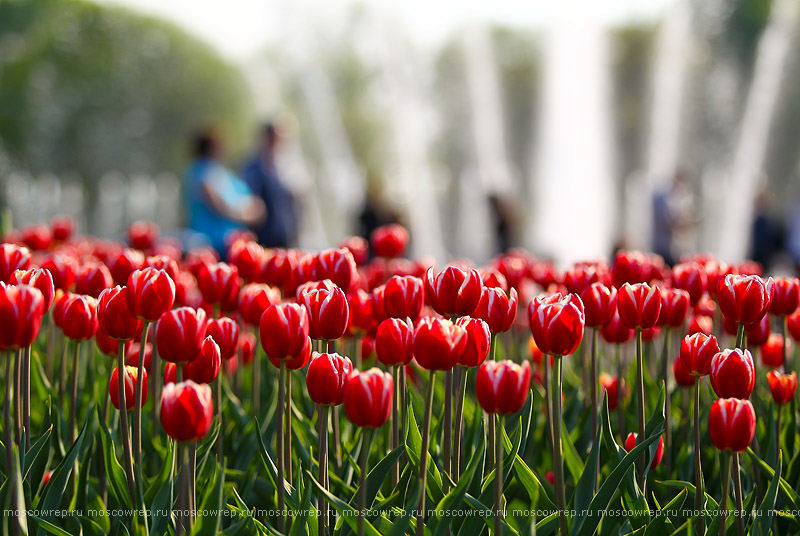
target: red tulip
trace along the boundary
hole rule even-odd
[[[689,294],[691,303],[693,306],[697,304],[705,293],[707,288],[707,276],[705,271],[702,266],[695,262],[684,262],[675,266],[672,271],[672,283],[676,288],[685,290]]]
[[[197,277],[201,268],[205,265],[210,265],[219,262],[219,257],[216,251],[208,245],[194,248],[187,253],[184,264],[189,270],[193,276]]]
[[[622,389],[620,389],[620,383],[619,378],[605,373],[601,373],[599,379],[600,384],[606,392],[608,407],[611,411],[617,409],[621,393],[624,399],[625,394],[625,385],[623,380],[622,385]]]
[[[608,325],[607,325],[601,329],[601,335],[606,342],[613,344],[623,344],[631,340],[634,334],[634,331],[623,325],[615,306],[612,318]]]
[[[158,270],[162,270],[166,272],[173,281],[177,284],[177,279],[179,278],[180,270],[176,261],[168,255],[161,254],[157,255],[149,256],[145,258],[144,267],[154,268]]]
[[[490,349],[491,333],[487,323],[481,319],[468,317],[461,317],[456,321],[456,325],[466,330],[467,334],[467,344],[465,349],[458,362],[458,364],[464,367],[473,368],[482,364],[487,357]]]
[[[626,283],[619,290],[617,298],[617,307],[622,323],[630,329],[647,329],[656,325],[661,310],[661,293],[658,286],[651,286],[646,283],[638,283],[633,285]]]
[[[360,349],[362,358],[362,362],[371,359],[376,352],[376,341],[374,337],[370,336],[365,336],[360,339]]]
[[[202,342],[206,336],[207,318],[204,310],[182,307],[164,313],[159,320],[155,332],[156,345],[160,357],[169,362],[176,363],[185,363],[193,361],[200,353]]]
[[[53,316],[54,322],[63,332],[66,337],[75,340],[87,340],[94,335],[98,327],[97,302],[93,297],[68,293],[64,293],[58,301],[57,305],[58,313]]]
[[[779,316],[786,316],[790,315],[796,311],[800,305],[800,280],[797,278],[790,278],[778,277],[774,279],[774,294],[769,313]]]
[[[77,226],[75,219],[69,216],[57,216],[52,218],[50,222],[54,239],[60,241],[64,241],[70,238],[74,233]]]
[[[324,340],[336,340],[343,336],[347,328],[349,317],[349,309],[346,297],[341,288],[335,287],[331,290],[319,289],[305,292],[298,298],[298,302],[304,306],[308,314],[310,335],[313,339]]]
[[[484,286],[482,290],[481,297],[475,310],[473,311],[472,316],[481,319],[487,323],[492,333],[499,333],[504,332],[510,329],[516,319],[518,306],[518,295],[516,289],[512,288],[508,294],[501,288]]]
[[[680,349],[679,359],[684,369],[691,374],[698,376],[705,376],[711,373],[711,362],[714,357],[720,350],[716,337],[707,335],[700,333],[688,335],[683,338]]]
[[[238,239],[233,241],[227,253],[227,259],[229,264],[236,267],[240,276],[244,281],[251,282],[255,282],[261,280],[262,268],[265,256],[264,248],[254,241],[243,239]]]
[[[44,312],[44,299],[41,292],[34,287],[26,285],[13,286],[0,282],[0,332],[0,350],[14,350],[30,346],[39,334],[42,319]]]
[[[746,399],[750,397],[755,383],[755,371],[753,359],[749,350],[733,349],[727,349],[715,355],[711,363],[711,385],[719,398],[735,398]]]
[[[585,320],[585,325],[588,327],[601,328],[607,325],[612,320],[615,310],[616,289],[613,287],[609,287],[599,282],[595,282],[585,288],[580,295],[584,306]]]
[[[374,319],[378,324],[389,317],[385,309],[385,285],[381,285],[373,289],[370,296],[371,300],[371,311]]]
[[[689,311],[690,305],[690,300],[689,293],[682,289],[675,289],[667,288],[661,290],[661,309],[658,316],[657,325],[675,328],[683,325]]]
[[[264,284],[255,283],[251,283],[242,287],[242,290],[239,296],[239,312],[243,321],[250,325],[257,326],[264,311],[270,306],[280,302],[280,292],[274,288]]]
[[[109,258],[104,260],[111,274],[115,284],[124,286],[127,282],[130,274],[139,269],[143,266],[145,259],[144,255],[139,251],[134,249],[126,248]]]
[[[445,319],[430,317],[424,317],[419,322],[415,330],[413,344],[414,356],[421,367],[428,370],[450,370],[458,363],[466,349],[468,342],[468,335],[465,329]]]
[[[787,327],[789,335],[796,341],[800,341],[800,311],[799,311],[792,314],[787,317]]]
[[[211,389],[208,385],[200,385],[190,380],[177,383],[173,383],[165,385],[162,392],[160,419],[165,432],[172,438],[178,441],[195,442],[203,438],[211,427],[214,413]]]
[[[762,344],[760,348],[761,360],[764,365],[769,368],[774,369],[782,367],[784,363],[783,358],[783,351],[784,339],[779,333],[771,333],[766,342]],[[791,343],[788,338],[786,341],[786,347],[787,354],[791,354]]]
[[[136,367],[125,365],[126,372],[124,377],[125,399],[126,409],[131,410],[135,404],[135,387],[138,376],[138,372]],[[118,371],[119,367],[115,367],[112,373],[108,389],[111,401],[115,408],[119,410],[120,408]],[[148,390],[147,373],[146,369],[142,369],[142,406],[146,402]]]
[[[321,280],[315,280],[304,282],[297,287],[295,294],[296,299],[299,301],[304,294],[316,290],[320,290],[331,291],[338,287],[329,279],[323,279]]]
[[[175,298],[175,286],[173,281],[165,271],[147,267],[143,269],[134,271],[128,278],[128,291],[126,295],[129,309],[136,317],[142,320],[152,322],[156,321],[166,312],[172,308]]]
[[[19,270],[12,273],[10,278],[9,283],[13,285],[28,285],[38,289],[41,292],[44,299],[44,313],[47,313],[52,305],[55,297],[55,290],[51,274],[48,270],[39,268],[33,268],[26,271]]]
[[[95,334],[95,340],[98,348],[102,354],[111,357],[116,357],[119,351],[119,341],[110,337],[103,332],[102,329],[98,329]],[[133,342],[129,340],[124,343],[124,352],[127,356]]]
[[[774,402],[778,405],[785,405],[791,402],[795,395],[797,387],[797,375],[795,371],[790,374],[781,373],[774,370],[768,372],[767,377]]]
[[[268,308],[260,319],[260,342],[265,352],[269,358],[277,360],[287,360],[306,354],[306,348],[310,348],[309,335],[309,323],[307,311],[302,305],[285,303],[273,305]]]
[[[728,275],[718,281],[717,299],[721,311],[725,316],[745,324],[754,324],[760,321],[769,311],[774,294],[774,281],[770,277],[766,282],[760,276]]]
[[[339,246],[341,249],[345,249],[351,252],[355,262],[359,266],[363,266],[369,261],[369,244],[366,239],[360,236],[352,236],[341,242]]]
[[[294,274],[297,262],[296,253],[293,251],[275,249],[266,255],[261,278],[264,282],[272,286],[282,289],[285,295],[291,295],[294,291],[297,285]]]
[[[709,295],[705,295],[693,308],[693,313],[713,317],[716,311],[717,307],[716,303]],[[662,311],[663,311],[664,303],[662,298]],[[662,297],[665,291],[666,290],[662,289]],[[687,296],[687,302],[688,300],[688,294]]]
[[[420,315],[424,302],[424,288],[422,279],[412,276],[396,276],[389,279],[384,288],[384,308],[388,317],[395,318],[410,318],[415,321]]]
[[[545,354],[562,356],[570,355],[576,351],[583,337],[584,329],[584,308],[580,297],[574,294],[569,294],[555,302],[539,306],[530,320],[530,328],[536,344]]]
[[[40,251],[48,249],[52,246],[53,240],[53,236],[51,228],[44,224],[35,224],[23,228],[19,230],[21,241],[29,248],[34,251]]]
[[[660,437],[659,440],[658,445],[651,464],[649,469],[655,469],[660,463],[663,457],[664,448],[664,444],[663,437]],[[639,434],[631,432],[627,437],[624,445],[626,451],[630,452],[636,445],[636,441]]]
[[[508,293],[509,287],[508,283],[504,275],[497,270],[485,269],[481,269],[479,272],[485,288],[495,288],[500,289],[507,293]]]
[[[235,356],[238,347],[239,333],[239,328],[237,323],[227,316],[219,319],[209,319],[206,326],[205,337],[210,336],[218,344],[221,358],[226,360]]]
[[[716,301],[717,294],[718,282],[727,275],[733,273],[733,268],[725,264],[714,260],[710,260],[704,264],[704,268],[707,275],[707,290],[709,295]]]
[[[198,286],[205,302],[216,305],[220,305],[222,310],[227,311],[235,309],[238,303],[238,296],[240,288],[240,281],[237,267],[224,263],[218,263],[201,266],[197,276]]]
[[[593,266],[577,265],[571,269],[566,271],[563,276],[563,284],[569,293],[581,295],[584,290],[594,283],[599,282],[599,276],[596,270]]]
[[[100,330],[107,336],[117,340],[125,340],[140,339],[143,327],[143,322],[135,317],[129,310],[126,295],[128,291],[127,287],[116,286],[112,288],[104,290],[100,295],[97,307],[97,317]]]
[[[49,270],[52,276],[55,289],[68,291],[73,289],[76,281],[76,273],[79,269],[79,265],[75,258],[71,255],[63,253],[55,253],[48,256],[40,263],[40,267]]]
[[[188,379],[200,384],[210,384],[216,379],[220,369],[221,363],[221,359],[220,348],[212,337],[208,336],[202,342],[198,356],[183,366],[184,379]]]
[[[692,387],[695,385],[697,377],[691,373],[684,367],[680,358],[677,358],[673,363],[673,375],[677,384],[682,387]]]
[[[317,257],[316,274],[317,279],[329,279],[336,285],[346,292],[352,288],[357,279],[357,269],[355,261],[349,250],[345,249],[330,249],[320,252]]]
[[[517,412],[524,406],[530,387],[531,372],[529,362],[524,360],[521,365],[508,360],[503,361],[488,361],[483,363],[478,370],[475,387],[479,404],[486,413],[493,414],[509,415]]]
[[[713,444],[720,450],[725,451],[742,452],[747,449],[754,437],[756,426],[756,418],[754,409],[749,400],[745,400],[733,398],[723,398],[715,401],[712,405],[709,416],[709,435]]]
[[[390,318],[383,321],[378,327],[375,339],[375,348],[378,360],[386,366],[406,365],[411,362],[413,355],[413,343],[414,329],[413,325],[409,319]]]
[[[344,396],[344,409],[349,420],[354,424],[361,427],[378,428],[386,422],[391,414],[393,398],[393,381],[391,375],[376,368],[372,368],[365,372],[352,374],[345,385]]]
[[[477,306],[481,296],[482,284],[479,273],[475,269],[463,270],[454,266],[449,266],[434,276],[433,268],[429,268],[426,274],[425,285],[425,295],[430,304],[435,311],[444,316],[463,316],[472,314]]]
[[[139,357],[141,346],[140,342],[134,342],[126,347],[125,360],[126,365],[134,367],[138,367]],[[147,343],[145,346],[143,367],[150,375],[152,372],[151,368],[153,347],[151,343]]]
[[[771,333],[769,322],[769,316],[765,315],[760,322],[745,325],[746,340],[749,346],[754,347],[766,344]],[[727,326],[726,329],[733,328],[728,334],[737,335],[738,324],[733,321],[732,325]],[[725,321],[729,321],[727,317],[724,317]]]
[[[638,283],[642,283],[650,281],[651,272],[648,258],[643,253],[635,251],[621,251],[616,254],[612,267],[612,275],[614,283],[617,287],[621,287],[625,283],[633,284]]]
[[[254,333],[242,332],[239,338],[239,351],[242,357],[242,360],[245,365],[251,364],[255,356],[256,346],[256,339]]]
[[[375,229],[370,236],[370,241],[373,252],[376,256],[389,258],[400,257],[405,253],[409,238],[408,233],[405,228],[397,224],[392,224]]]
[[[378,324],[373,315],[373,308],[372,295],[361,289],[355,291],[347,295],[349,314],[348,332],[352,335],[357,336],[362,336],[375,330]]]
[[[307,372],[306,379],[307,388],[309,396],[314,403],[322,405],[341,405],[344,401],[345,387],[349,378],[353,372],[353,367],[350,359],[335,353],[314,353]]]
[[[113,279],[107,267],[103,264],[99,262],[90,262],[81,266],[76,273],[75,289],[76,293],[92,296],[97,298],[102,291],[113,286]]]
[[[689,335],[700,333],[707,335],[711,335],[713,328],[713,320],[711,316],[701,315],[692,315],[690,319],[687,331]]]
[[[160,234],[160,228],[154,223],[146,221],[138,221],[131,224],[128,228],[128,241],[131,247],[140,250],[148,250],[152,248]]]
[[[11,276],[11,274],[17,270],[27,270],[30,264],[31,256],[30,252],[27,248],[8,243],[0,244],[0,282],[7,283]]]

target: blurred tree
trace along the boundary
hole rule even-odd
[[[239,152],[252,132],[252,100],[242,73],[222,60],[208,45],[166,22],[132,13],[122,8],[103,7],[78,0],[18,0],[0,3],[0,148],[14,164],[31,172],[78,173],[90,187],[106,171],[117,170],[128,173],[180,172],[188,159],[187,141],[194,130],[210,124],[220,126],[227,136],[231,153]]]

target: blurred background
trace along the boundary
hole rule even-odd
[[[796,31],[800,7],[796,0],[657,0],[463,3],[458,1],[234,0],[219,2],[137,0],[6,0],[0,4],[0,202],[17,227],[69,213],[78,219],[81,232],[118,239],[133,220],[153,220],[167,233],[185,227],[182,177],[191,160],[191,138],[199,129],[213,126],[224,142],[223,165],[238,173],[259,145],[260,126],[270,120],[281,134],[274,167],[297,204],[299,247],[324,248],[385,221],[401,221],[412,232],[411,254],[484,261],[505,249],[521,246],[561,264],[608,256],[618,247],[651,249],[673,260],[685,252],[710,251],[731,262],[750,255],[770,267],[800,260],[800,40]]]

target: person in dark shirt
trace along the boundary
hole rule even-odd
[[[281,181],[276,165],[275,159],[276,151],[280,141],[280,136],[275,126],[271,123],[264,126],[262,130],[259,151],[247,164],[242,171],[242,177],[256,196],[263,200],[266,207],[266,217],[263,222],[251,228],[262,245],[268,247],[289,247],[295,244],[297,233],[297,220],[294,197]]]

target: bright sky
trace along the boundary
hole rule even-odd
[[[557,22],[581,17],[602,24],[613,24],[655,19],[671,4],[673,0],[563,0],[555,2],[540,0],[369,0],[214,0],[94,0],[100,3],[124,5],[133,9],[173,21],[217,47],[229,59],[243,61],[281,34],[282,21],[287,17],[310,21],[312,26],[338,20],[347,8],[358,4],[372,7],[399,21],[413,39],[421,45],[436,45],[461,26],[480,21],[495,22],[519,26],[539,27]]]

